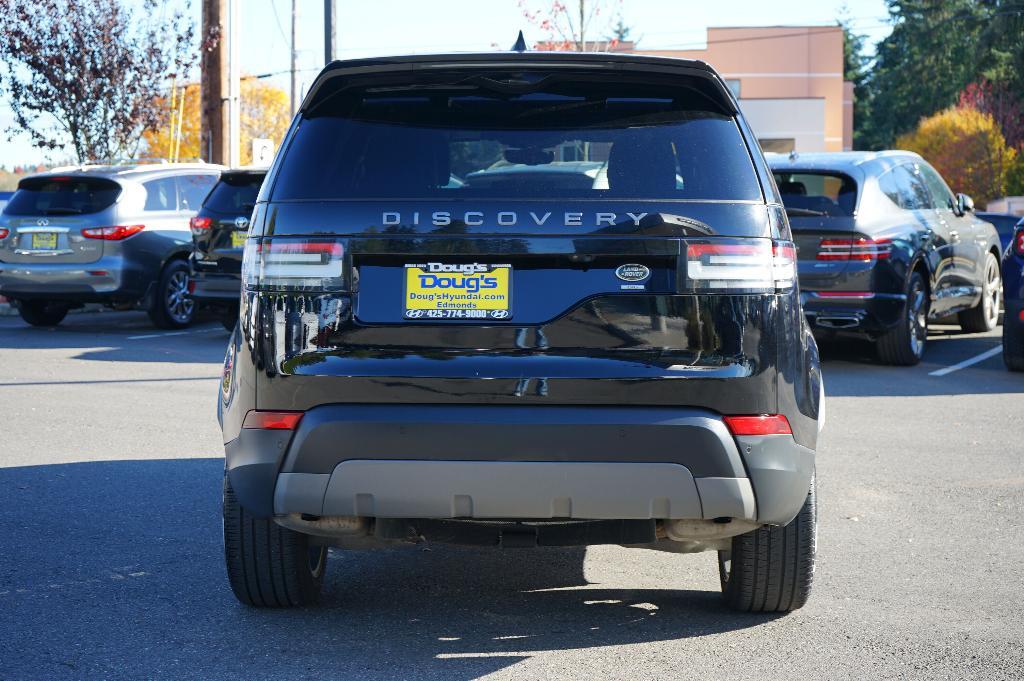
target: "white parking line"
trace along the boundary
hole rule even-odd
[[[195,334],[221,330],[218,328],[212,327],[210,328],[182,331],[169,332],[141,335],[126,337],[126,340],[139,340],[166,337]]]
[[[930,372],[929,376],[944,376],[948,374],[973,365],[981,362],[1002,352],[1002,346],[1000,345],[975,356],[953,365]]]

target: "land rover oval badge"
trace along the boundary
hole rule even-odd
[[[615,274],[621,280],[627,282],[640,282],[646,280],[650,275],[650,269],[646,266],[638,264],[624,264],[615,269]]]

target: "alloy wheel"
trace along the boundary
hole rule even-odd
[[[165,303],[168,314],[177,323],[187,323],[192,319],[195,303],[190,296],[188,291],[189,281],[189,274],[183,271],[176,271],[169,277],[165,294]]]
[[[990,327],[994,327],[998,320],[999,311],[1002,287],[998,263],[991,256],[987,258],[986,265],[985,279],[983,286],[983,296],[984,316]]]
[[[907,312],[909,329],[910,348],[915,357],[923,356],[924,347],[927,337],[927,318],[926,295],[923,286],[919,280],[914,283],[908,298]]]

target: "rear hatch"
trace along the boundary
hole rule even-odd
[[[250,218],[261,186],[266,175],[265,171],[230,171],[224,173],[206,198],[198,214],[190,222],[196,254],[196,265],[227,274],[239,274],[243,249],[249,228]]]
[[[649,81],[620,74],[503,72],[480,74],[453,70],[360,87],[357,80],[311,98],[268,186],[246,254],[247,323],[260,323],[265,340],[256,402],[262,407],[308,408],[322,402],[530,402],[588,404],[698,404],[740,413],[774,413],[778,331],[786,311],[777,294],[793,289],[792,262],[786,279],[784,261],[793,251],[770,237],[785,228],[781,215],[768,208],[738,123],[708,75]]]
[[[0,216],[0,228],[8,230],[8,236],[0,241],[0,261],[10,263],[64,263],[69,264],[94,262],[103,255],[103,241],[97,229],[114,224],[108,220],[111,210],[122,191],[121,185],[110,179],[71,174],[64,176],[43,176],[24,179]]]

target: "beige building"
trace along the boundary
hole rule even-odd
[[[618,46],[616,51],[702,60],[712,65],[724,78],[739,100],[742,109],[765,151],[839,151],[852,149],[853,113],[853,84],[843,80],[843,36],[841,27],[758,27],[708,28],[707,48],[702,50],[632,50],[629,42]]]

